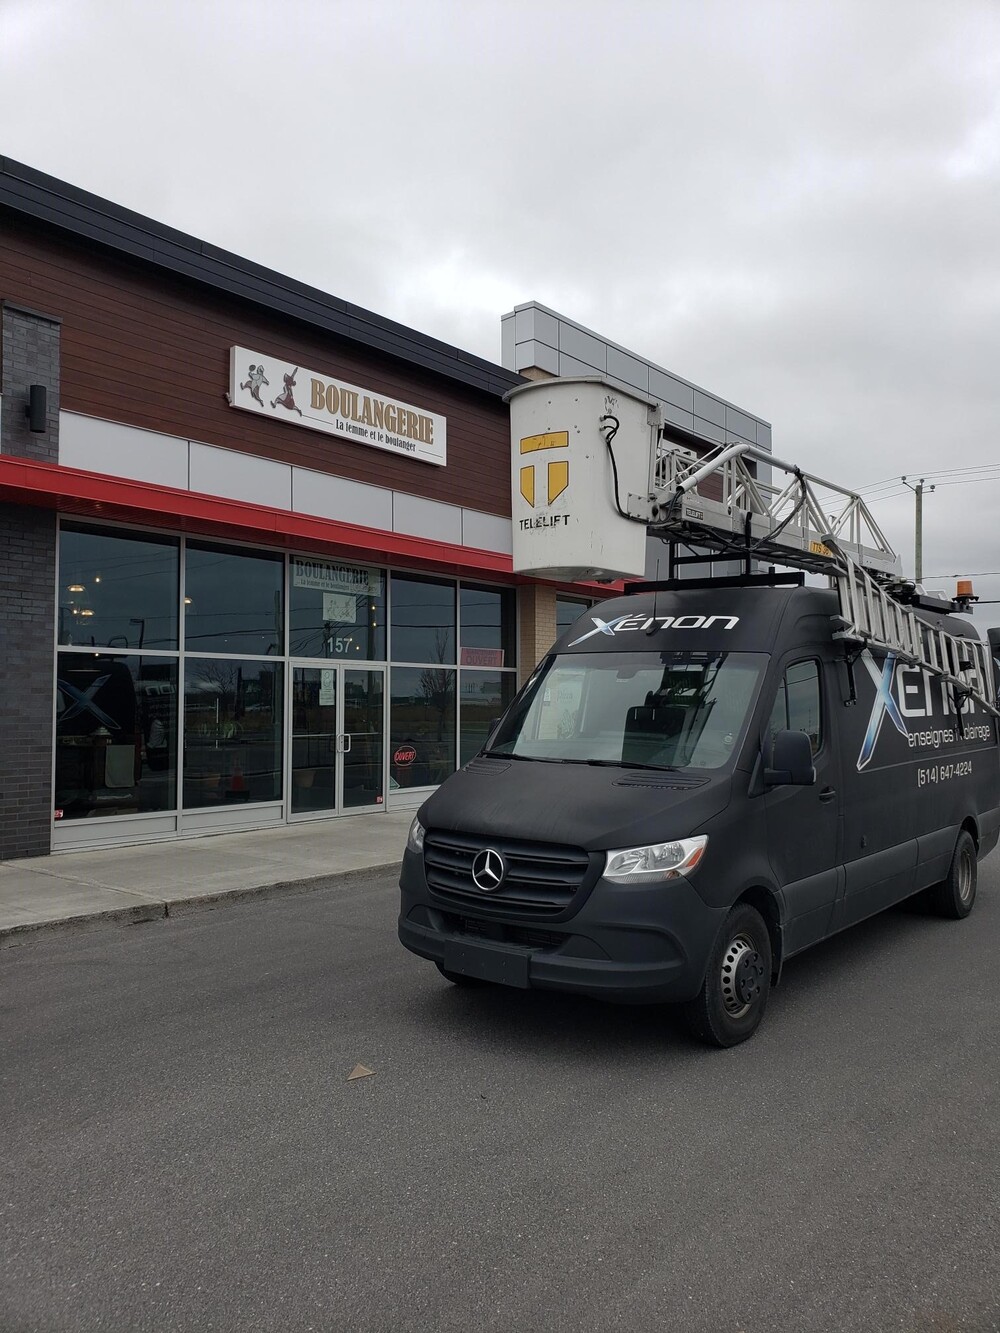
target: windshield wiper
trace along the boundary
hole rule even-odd
[[[533,755],[528,755],[512,752],[505,752],[495,749],[483,751],[484,757],[496,758],[530,762],[543,762],[564,764],[576,761],[556,757]]]
[[[672,765],[652,764],[631,761],[604,759],[590,759],[581,761],[571,761],[575,762],[582,762],[591,766],[599,766],[671,772],[678,771],[677,767]]]

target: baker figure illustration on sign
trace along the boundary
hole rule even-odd
[[[241,390],[249,389],[252,397],[262,408],[265,404],[260,396],[260,389],[262,385],[270,385],[265,375],[263,364],[258,365],[250,364],[248,371],[248,379],[240,385]]]

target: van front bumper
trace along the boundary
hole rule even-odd
[[[628,1003],[676,1002],[693,998],[702,986],[710,952],[726,912],[707,905],[688,880],[680,878],[653,885],[618,885],[600,878],[577,906],[555,918],[541,919],[505,912],[495,901],[471,899],[459,907],[437,903],[425,880],[422,857],[407,850],[403,860],[398,934],[404,947],[450,971],[510,986],[564,991]]]

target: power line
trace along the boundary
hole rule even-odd
[[[982,464],[963,468],[948,469],[923,472],[925,480],[937,477],[949,477],[968,472],[983,473],[990,475],[1000,475],[1000,464]],[[898,485],[900,477],[892,477],[860,489],[857,493],[864,496],[885,488]],[[938,483],[942,484],[958,484],[956,483]]]
[[[924,577],[928,579],[947,578],[970,578],[1000,576],[1000,570],[996,571],[987,571],[944,573],[936,575],[927,575]]]

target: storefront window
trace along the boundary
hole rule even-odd
[[[390,775],[395,785],[402,787],[419,787],[442,782],[455,768],[456,716],[455,682],[456,671],[444,668],[393,667],[391,673],[390,746]]]
[[[515,695],[515,676],[511,673],[476,671],[461,671],[460,676],[460,764],[466,763],[483,747],[490,732],[492,723],[498,720]]]
[[[290,563],[290,655],[298,657],[314,657],[379,661],[386,658],[385,574],[380,570],[346,565],[317,558],[292,556]]]
[[[123,536],[64,525],[60,534],[58,601],[58,642],[62,645],[77,645],[140,649],[177,649],[177,633],[179,550],[176,540]]]
[[[185,645],[188,650],[255,655],[281,655],[284,649],[282,588],[284,564],[283,557],[247,554],[227,548],[188,543],[185,571]]]
[[[184,771],[184,804],[186,808],[278,800],[281,795],[283,695],[283,675],[280,663],[188,658],[185,664]]]
[[[411,576],[393,576],[391,580],[391,654],[394,661],[455,664],[455,585],[449,582]]]
[[[556,638],[561,637],[587,609],[592,604],[588,601],[557,597],[556,602]]]
[[[62,653],[57,656],[55,806],[57,820],[164,811],[176,808],[177,746],[177,663],[171,658]]]
[[[516,665],[514,646],[515,634],[515,594],[513,589],[491,589],[462,584],[460,593],[460,665],[499,667],[511,667]]]

